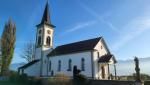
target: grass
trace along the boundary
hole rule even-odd
[[[7,81],[0,81],[0,85],[27,85],[25,84],[18,83]]]

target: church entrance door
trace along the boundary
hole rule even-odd
[[[104,66],[101,66],[101,75],[104,80],[105,77],[105,70]]]

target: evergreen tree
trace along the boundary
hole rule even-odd
[[[1,42],[1,46],[2,50],[1,48],[2,52],[2,63],[1,74],[5,76],[6,75],[8,74],[9,70],[9,66],[11,63],[13,57],[15,45],[16,37],[16,26],[14,22],[13,24],[13,22],[10,18],[8,22],[8,23],[5,24],[4,29],[2,35]]]

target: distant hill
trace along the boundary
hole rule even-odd
[[[117,70],[117,74],[120,75],[129,75],[133,73],[135,73],[135,66],[134,59],[130,60],[132,59],[128,60],[118,60],[118,63],[116,64]],[[139,58],[140,67],[140,71],[141,73],[145,73],[150,75],[150,57],[146,57],[148,58]],[[113,68],[113,66],[111,66],[111,72],[114,73]]]
[[[27,64],[23,62],[21,63],[15,63],[11,64],[9,68],[12,70],[17,71],[18,69],[18,67],[23,66],[25,64]]]
[[[120,75],[118,76],[123,75],[129,75],[133,73],[135,73],[135,66],[133,58],[132,60],[130,59],[128,60],[118,60],[118,63],[116,65],[117,71],[117,75]],[[146,57],[148,58],[142,58],[138,59],[140,60],[140,67],[141,73],[145,73],[150,75],[150,57]],[[13,70],[17,71],[17,68],[25,64],[26,63],[13,63],[15,64],[11,64],[10,69]],[[112,64],[110,67],[110,71],[113,75],[114,74],[114,70]]]

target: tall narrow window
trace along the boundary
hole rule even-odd
[[[48,36],[46,40],[46,44],[49,46],[50,46],[51,38]]]
[[[38,45],[41,45],[41,36],[39,36],[38,39]]]
[[[58,64],[58,71],[61,71],[61,61],[59,59]]]
[[[51,61],[49,61],[49,71],[51,71]]]
[[[68,64],[68,71],[71,71],[72,69],[72,61],[73,60],[69,59]]]
[[[83,57],[81,60],[81,71],[85,71],[85,59]]]

